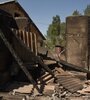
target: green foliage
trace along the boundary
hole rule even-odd
[[[84,15],[89,16],[90,16],[90,4],[88,5],[87,6],[84,11]],[[77,9],[71,14],[74,16],[78,16],[82,15]]]
[[[52,24],[49,25],[47,33],[47,39],[49,46],[50,44],[52,49],[56,44],[58,40],[58,38],[60,35],[60,18],[57,14],[54,18],[53,16]]]
[[[60,18],[58,15],[54,16],[52,19],[52,23],[49,25],[46,37],[47,39],[47,41],[46,41],[49,47],[53,50],[53,49],[55,46],[56,45],[66,46],[65,45],[65,41],[66,43],[65,38],[65,33],[66,23],[64,22],[61,23]],[[87,5],[87,6],[84,11],[84,15],[90,16],[90,5]],[[74,16],[78,16],[82,15],[78,10],[74,10],[76,11],[73,11],[72,15]]]
[[[52,24],[49,25],[46,38],[47,38],[47,42],[48,46],[52,49],[56,46],[54,45],[59,45],[63,46],[65,43],[65,23],[63,22],[62,24],[60,21],[60,17],[57,15],[53,17]]]
[[[90,5],[87,5],[86,9],[84,11],[84,15],[90,16]]]
[[[76,10],[71,14],[74,16],[80,16],[81,15],[78,10]]]

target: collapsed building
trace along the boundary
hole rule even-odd
[[[57,90],[59,90],[58,95],[60,95],[59,97],[61,96],[62,92],[60,89],[62,84],[64,90],[71,92],[69,93],[74,93],[83,88],[82,82],[76,77],[72,75],[65,71],[67,69],[83,72],[87,74],[89,78],[90,74],[89,70],[88,70],[84,68],[89,66],[87,66],[89,62],[85,60],[84,64],[77,64],[78,60],[83,62],[83,57],[85,57],[87,56],[87,52],[88,50],[89,52],[88,46],[85,44],[88,44],[87,41],[79,42],[83,45],[79,45],[81,46],[81,50],[79,47],[74,50],[74,54],[71,54],[72,50],[71,51],[71,46],[72,46],[70,41],[72,41],[70,37],[70,34],[78,35],[79,34],[75,34],[79,31],[74,31],[78,29],[74,26],[73,26],[71,31],[71,28],[72,24],[75,19],[75,17],[73,21],[73,18],[70,18],[71,21],[68,21],[69,19],[68,17],[67,21],[67,46],[66,44],[67,50],[66,49],[67,58],[67,62],[63,60],[58,61],[54,58],[50,57],[49,58],[47,52],[43,56],[43,53],[39,51],[42,48],[45,38],[31,19],[19,3],[14,0],[11,0],[13,1],[1,3],[0,6],[0,77],[0,90],[3,91],[11,91],[11,88],[9,88],[9,85],[12,85],[12,82],[15,81],[20,84],[19,82],[24,83],[22,82],[26,83],[24,85],[27,83],[33,85],[32,89],[29,92],[33,93],[34,91],[34,87],[38,92],[39,93],[43,93],[45,86],[48,86],[48,82],[50,81],[48,89],[49,87],[53,85],[58,84],[60,85]],[[10,97],[3,95],[5,94],[0,93],[0,97],[6,97],[6,100],[12,100],[12,95],[9,95]],[[87,48],[87,51],[84,51],[81,54],[82,47]],[[81,17],[80,17],[76,17],[77,23],[79,23],[79,18],[81,19]],[[80,58],[83,53],[82,59],[74,59],[79,56],[80,56]],[[46,92],[49,96],[50,91],[46,91]],[[84,17],[86,19],[85,21],[87,24],[87,16],[86,18]],[[54,88],[50,87],[52,88],[50,90],[54,89],[53,93],[55,92]],[[18,100],[17,98],[14,94],[14,100],[15,98]],[[81,28],[83,24],[83,23],[80,24]],[[75,56],[76,53],[80,55]],[[16,88],[14,84],[13,89]],[[80,37],[83,32],[79,32],[81,33],[80,35]],[[74,23],[78,28],[79,26],[78,26]],[[71,60],[71,58],[76,60]],[[25,93],[25,88],[23,92]],[[74,40],[78,40],[78,38],[76,37],[77,39]],[[43,46],[43,50],[45,49]],[[29,85],[29,87],[27,89],[31,87]],[[72,48],[73,49],[75,47],[72,47]],[[83,26],[84,27],[88,26],[86,25],[87,26]],[[84,29],[85,28],[81,29],[84,30]],[[76,45],[75,45],[76,47],[78,46]],[[14,91],[19,91],[17,90],[16,90]],[[20,97],[19,100],[21,100]],[[76,28],[75,30],[73,29]],[[86,67],[81,67],[84,66]],[[80,54],[79,53],[80,50]]]
[[[16,29],[16,34],[18,35],[20,39],[22,39],[27,46],[36,54],[37,54],[39,48],[38,47],[42,46],[43,42],[44,39],[45,41],[45,38],[37,27],[29,16],[21,6],[19,3],[14,0],[9,1],[5,2],[4,2],[0,4],[0,9],[1,9],[7,12],[12,15],[16,22],[18,29],[17,31]]]
[[[11,29],[19,38],[26,46],[28,48],[29,48],[36,56],[39,50],[39,47],[42,46],[43,42],[45,39],[45,38],[34,23],[30,18],[28,15],[20,5],[18,2],[14,1],[9,1],[11,2],[5,2],[0,4],[0,9],[5,11],[9,13],[10,15],[10,16],[9,18],[7,14],[3,20],[4,20],[4,23],[9,22],[7,23],[11,24]],[[0,69],[1,69],[1,71],[5,70],[5,68],[3,67],[7,66],[8,60],[10,60],[9,52],[8,54],[6,47],[5,49],[3,48],[6,51],[2,51],[1,54],[3,56],[0,56],[1,57],[0,60],[2,61]],[[20,48],[18,47],[18,43],[16,43],[14,44],[13,42],[14,46],[17,50],[17,52],[18,50],[21,54],[23,58],[23,54],[25,56],[24,52],[22,51],[24,50],[19,50]],[[9,20],[11,16],[12,16],[15,21],[15,23],[13,24],[9,23],[11,21]],[[7,37],[11,37],[10,40],[11,41],[12,41],[12,37],[10,36]],[[16,24],[16,28],[15,26]],[[8,56],[9,58],[7,58]],[[7,63],[6,61],[7,59]]]

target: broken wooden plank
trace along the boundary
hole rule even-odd
[[[37,55],[36,57],[35,54],[28,49],[19,39],[16,35],[16,34],[13,33],[10,29],[5,26],[0,28],[2,29],[0,36],[1,38],[4,42],[4,43],[14,58],[20,67],[24,72],[28,78],[35,87],[35,89],[36,87],[38,91],[41,92],[39,88],[38,89],[37,84],[34,80],[31,75],[26,68],[24,64],[26,62],[34,62],[35,63],[36,62],[40,64],[43,69],[45,69],[45,71],[50,72],[48,73],[52,75],[53,78],[54,76],[53,72],[49,69],[47,65],[45,65],[41,59],[41,57],[40,59]],[[8,32],[10,32],[9,36],[10,35],[11,35],[16,43],[18,45],[19,49],[23,49],[24,54],[21,53],[21,51],[15,48],[14,49],[10,43],[9,44],[8,38],[4,37],[6,36],[7,36]],[[7,35],[4,30],[5,27],[7,31],[8,29]],[[24,52],[25,50],[26,52],[27,53]],[[5,34],[5,36],[3,35]],[[28,55],[25,55],[26,54]]]
[[[31,50],[24,45],[22,41],[20,41],[20,39],[16,36],[17,35],[12,32],[13,33],[9,35],[12,35],[14,41],[16,45],[15,50],[19,56],[24,62],[24,63],[28,62],[32,62],[36,64],[36,63],[40,64],[40,68],[41,66],[44,70],[45,68],[45,71],[49,72],[55,79],[55,77],[53,73],[45,63],[44,65],[44,63],[40,57],[35,55]],[[22,53],[21,51],[17,49],[17,47],[23,51]],[[9,29],[8,29],[9,31],[11,30]]]
[[[19,88],[13,90],[14,93],[17,93],[28,94],[32,93],[32,90],[34,94],[38,94],[38,92],[34,87],[33,89],[33,85],[29,84],[30,85],[24,85],[23,87],[19,87]],[[55,87],[55,85],[53,84],[49,84],[47,85],[43,85],[43,94],[50,93],[48,92],[54,93]],[[38,87],[41,87],[39,84]]]
[[[68,68],[72,68],[72,69],[86,73],[90,73],[90,71],[84,68],[85,67],[80,67],[67,62],[63,60],[59,60],[61,61],[56,61],[65,67],[66,65],[66,70]]]
[[[86,96],[82,96],[84,97],[67,97],[66,100],[90,100],[90,97]]]
[[[44,63],[41,59],[42,58],[38,57],[38,62],[41,66],[44,70],[45,68],[45,71],[49,72],[49,74],[50,74],[54,77],[52,78],[56,78],[54,74],[50,68],[49,70],[49,67],[45,64]]]
[[[24,100],[22,99],[26,96],[22,95],[14,95],[10,94],[7,92],[0,92],[0,98],[1,96],[0,100]]]
[[[23,44],[20,40],[17,36],[15,36],[17,35],[12,32],[13,33],[9,35],[12,35],[14,41],[16,45],[15,50],[19,56],[24,62],[24,63],[28,62],[32,62],[36,64],[37,63],[41,65],[40,68],[41,66],[44,70],[45,68],[45,71],[49,72],[53,77],[55,77],[53,73],[46,64],[45,65],[41,58],[35,55],[34,52],[33,52]],[[16,48],[18,47],[18,48],[22,50],[24,52],[22,52]],[[10,29],[9,28],[9,30],[10,30]]]
[[[38,89],[37,84],[32,77],[32,76],[28,71],[24,65],[22,61],[12,47],[8,41],[5,37],[3,33],[2,32],[1,30],[0,32],[0,36],[3,41],[10,52],[20,67],[24,72],[28,78],[34,86],[38,91],[39,92],[40,92],[39,87]]]
[[[88,86],[88,87],[78,91],[78,93],[83,94],[90,94],[90,86]]]
[[[43,60],[46,65],[56,64],[57,62],[53,60]]]
[[[44,84],[53,83],[54,82],[54,78],[51,76],[53,75],[51,75],[47,72],[43,75],[37,80],[38,84]]]

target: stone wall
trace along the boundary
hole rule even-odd
[[[89,34],[90,35],[88,27],[88,21],[89,17],[83,16],[73,16],[71,17],[67,17],[66,20],[66,56],[67,62],[71,63],[75,65],[88,68],[88,67],[89,53],[88,55],[89,51],[88,53],[89,47],[89,40],[88,42],[89,38]]]

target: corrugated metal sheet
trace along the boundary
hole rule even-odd
[[[77,92],[75,91],[79,90],[83,88],[83,86],[80,80],[74,76],[67,74],[62,74],[58,76],[58,81],[64,88],[73,93],[73,92]]]

